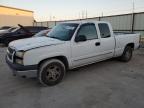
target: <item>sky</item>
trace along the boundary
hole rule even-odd
[[[88,17],[94,17],[103,16],[120,14],[127,13],[131,13],[133,9],[133,0],[0,0],[0,5],[2,5],[19,8],[34,11],[34,17],[36,21],[40,21],[57,20],[61,20],[76,19]],[[144,0],[134,0],[135,13],[136,12],[144,11]]]

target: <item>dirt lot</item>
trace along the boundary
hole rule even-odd
[[[132,61],[128,63],[123,63],[116,60],[109,60],[99,63],[84,67],[78,70],[68,72],[63,82],[56,86],[52,87],[43,87],[38,83],[36,79],[25,79],[17,77],[13,77],[11,72],[5,62],[5,58],[6,48],[0,48],[0,108],[144,108],[144,49],[141,49],[135,52]]]

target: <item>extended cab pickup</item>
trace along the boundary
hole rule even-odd
[[[99,22],[88,22],[62,23],[53,28],[46,36],[40,37],[36,37],[25,39],[15,41],[10,43],[7,52],[6,61],[9,66],[13,71],[13,74],[28,77],[37,77],[42,84],[51,86],[57,84],[62,81],[67,70],[68,70],[83,66],[115,57],[119,57],[120,60],[127,62],[131,60],[133,50],[138,48],[139,46],[140,34],[135,34],[131,33],[131,34],[120,33],[114,34],[110,23],[98,21]]]
[[[4,45],[8,46],[9,43],[15,40],[27,38],[31,37],[42,30],[45,30],[49,28],[45,27],[43,27],[39,26],[41,27],[36,26],[38,27],[28,26],[23,26],[19,24],[18,26],[20,26],[14,29],[12,28],[8,30],[0,32],[0,44],[4,44]]]

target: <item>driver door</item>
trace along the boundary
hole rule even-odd
[[[100,38],[99,40],[95,24],[93,23],[88,23],[86,24],[82,24],[77,33],[76,37],[83,36],[87,37],[86,38],[86,41],[77,42],[73,42],[71,46],[72,50],[72,63],[73,67],[77,67],[88,64],[94,62],[99,59],[99,56],[96,55],[99,55],[100,47]]]

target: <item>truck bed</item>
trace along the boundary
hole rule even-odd
[[[136,34],[138,33],[128,32],[114,32],[115,35],[119,35],[132,34]]]
[[[129,43],[134,43],[134,49],[137,49],[139,47],[140,35],[141,34],[136,33],[132,33],[118,32],[114,32],[116,42],[115,53],[117,57],[118,55],[123,53],[124,49],[128,42]]]

